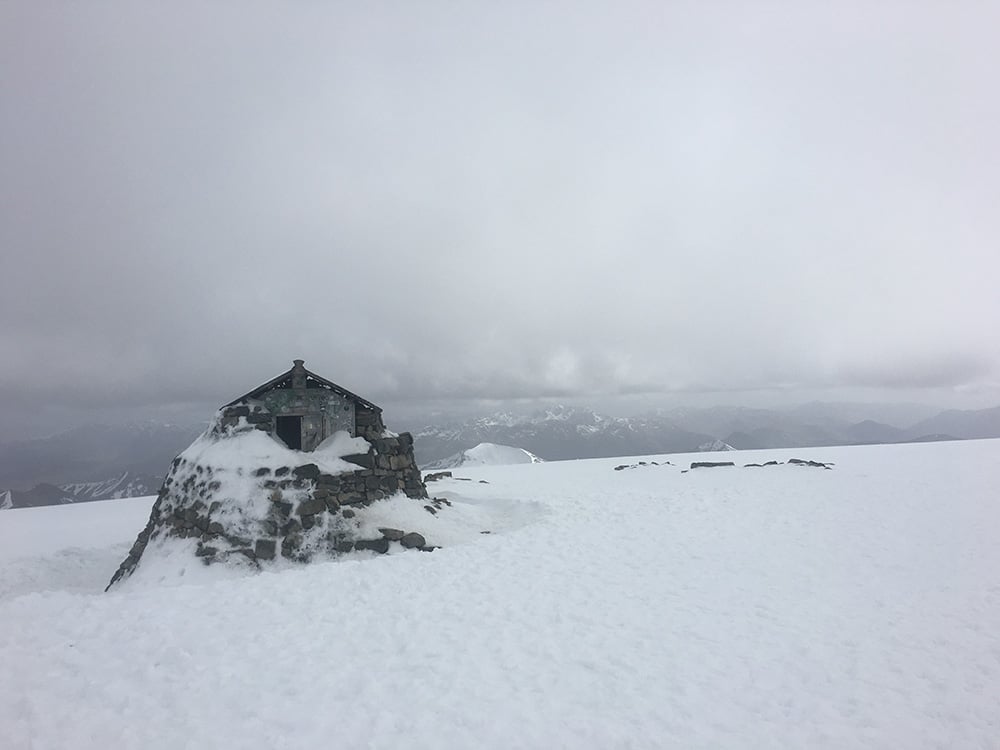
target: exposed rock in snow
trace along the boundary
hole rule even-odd
[[[793,458],[788,459],[788,464],[830,469],[832,464],[812,460],[808,460]]]
[[[629,464],[621,464],[614,467],[614,471],[619,471],[650,466],[672,466],[671,461],[665,461],[662,463],[655,461],[638,461],[637,463]]]
[[[697,452],[711,452],[732,451],[737,449],[721,440],[717,439],[712,441],[704,443],[698,446]]]
[[[446,478],[450,478],[453,476],[450,470],[444,471],[429,473],[424,476],[424,480],[425,484],[440,480]]]
[[[506,465],[529,463],[540,463],[544,460],[526,450],[512,446],[489,443],[480,443],[474,447],[435,462],[423,468],[430,470],[450,469],[465,466]]]

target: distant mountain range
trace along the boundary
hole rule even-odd
[[[623,456],[698,451],[713,445],[726,445],[738,450],[749,449],[889,443],[1000,437],[1000,407],[970,411],[947,410],[904,427],[868,419],[853,420],[863,407],[859,405],[813,403],[785,410],[732,407],[689,408],[662,410],[638,417],[610,417],[588,409],[560,406],[520,416],[505,411],[472,420],[430,425],[414,430],[416,455],[420,465],[430,465],[484,441],[520,447],[546,460]],[[895,407],[875,405],[870,411],[892,414]]]
[[[87,502],[101,500],[142,496],[156,493],[162,480],[160,475],[137,476],[124,471],[120,476],[108,480],[58,485],[41,483],[26,491],[8,490],[0,491],[0,509],[7,508],[32,507]]]
[[[948,410],[919,422],[906,432],[913,440],[919,436],[934,435],[952,435],[965,439],[974,439],[998,437],[998,428],[1000,428],[1000,406],[989,409],[971,411],[965,410]]]
[[[46,438],[4,443],[0,443],[0,507],[27,507],[155,494],[172,459],[192,442],[205,428],[197,425],[181,426],[150,422],[118,426],[96,425],[77,428]]]
[[[684,408],[661,410],[634,417],[612,417],[584,408],[557,406],[525,414],[502,412],[473,419],[441,419],[413,430],[417,460],[424,467],[460,456],[475,445],[490,443],[523,449],[544,460],[553,460],[691,452],[715,446],[749,449],[888,443],[1000,437],[1000,407],[970,411],[950,410],[932,414],[924,408],[889,405],[811,403],[788,409],[752,409],[736,407]],[[149,422],[137,425],[80,427],[48,438],[0,444],[0,509],[88,501],[155,493],[173,457],[187,447],[204,429],[203,425],[176,426]]]
[[[667,419],[655,416],[626,418],[606,416],[590,410],[563,406],[557,406],[529,415],[520,415],[504,412],[460,423],[429,425],[414,432],[415,453],[419,464],[424,465],[439,461],[480,443],[493,443],[522,448],[546,460],[556,460],[685,451],[712,440],[714,436],[687,430]]]

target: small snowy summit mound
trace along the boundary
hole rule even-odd
[[[387,526],[372,534],[373,524],[366,523],[367,509],[378,501],[409,502],[427,499],[427,493],[414,459],[412,435],[387,432],[377,406],[307,371],[297,359],[293,369],[220,409],[211,427],[173,461],[147,522],[108,588],[146,568],[160,580],[184,574],[192,559],[259,569],[282,558],[298,562],[356,551],[388,552],[391,544],[405,548],[430,549],[421,534]],[[379,509],[379,520],[387,515]]]
[[[727,443],[726,443],[721,440],[718,439],[699,445],[697,449],[698,452],[710,452],[733,451],[737,449]]]
[[[511,446],[488,443],[481,443],[474,447],[428,465],[424,468],[431,470],[450,469],[465,466],[508,465],[530,463],[542,463],[543,459],[524,449]]]

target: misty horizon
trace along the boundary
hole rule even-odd
[[[644,396],[602,400],[583,397],[492,400],[391,401],[381,403],[389,427],[399,430],[411,430],[507,415],[520,418],[541,416],[550,411],[564,409],[598,414],[606,417],[627,419],[663,416],[680,416],[707,411],[746,411],[750,413],[791,414],[816,408],[822,413],[841,414],[839,418],[846,423],[872,421],[900,428],[908,428],[929,417],[951,410],[972,412],[999,407],[997,403],[970,407],[916,401],[812,400],[783,400],[764,397],[750,397],[738,402],[714,399],[714,394],[698,393],[691,397],[676,399]],[[77,430],[104,426],[113,428],[172,425],[185,428],[210,427],[220,405],[207,403],[198,405],[173,405],[151,409],[147,408],[90,410],[79,412],[58,412],[59,421],[46,431],[44,421],[35,422],[33,431],[0,432],[0,443],[47,439]]]
[[[0,164],[0,245],[3,249],[0,303],[0,441],[37,437],[81,424],[143,420],[205,421],[223,403],[287,369],[293,359],[384,407],[389,425],[433,408],[471,412],[564,401],[615,414],[681,406],[781,407],[811,401],[905,403],[972,409],[1000,405],[999,277],[1000,101],[993,93],[1000,9],[973,3],[795,4],[764,2],[721,7],[682,3],[365,6],[174,5],[157,9],[120,3],[46,6],[17,2],[0,6]]]

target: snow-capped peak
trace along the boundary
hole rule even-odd
[[[715,440],[704,443],[698,446],[698,452],[711,452],[732,451],[737,449],[721,440],[715,438]]]
[[[493,465],[505,465],[529,463],[540,463],[544,460],[524,449],[511,446],[483,442],[473,447],[425,467],[432,470],[449,469],[464,466]]]

